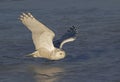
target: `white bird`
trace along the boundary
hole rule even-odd
[[[22,13],[22,15],[20,15],[20,19],[23,24],[32,32],[32,36],[33,42],[35,46],[35,51],[32,53],[28,55],[32,55],[30,56],[35,57],[45,58],[51,60],[57,60],[62,59],[66,56],[65,52],[62,48],[63,44],[68,43],[66,42],[74,41],[76,38],[76,31],[75,27],[71,28],[69,29],[71,30],[68,30],[67,34],[63,35],[62,38],[62,39],[55,41],[53,41],[53,40],[55,36],[54,32],[40,22],[34,17],[33,17],[31,13]],[[67,36],[70,34],[72,36]]]

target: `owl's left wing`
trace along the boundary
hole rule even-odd
[[[78,29],[75,27],[73,26],[68,30],[67,31],[59,40],[54,41],[54,46],[58,48],[62,48],[65,43],[70,42],[76,40],[76,38],[78,34]]]

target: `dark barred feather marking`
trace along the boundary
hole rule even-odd
[[[74,26],[70,27],[64,35],[59,39],[53,42],[55,47],[59,48],[61,43],[65,40],[71,38],[76,38],[78,34],[78,28]]]

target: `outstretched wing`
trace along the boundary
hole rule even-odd
[[[37,51],[38,49],[43,48],[44,48],[50,51],[52,51],[54,49],[53,40],[54,36],[55,36],[54,32],[49,29],[44,25],[36,19],[29,13],[25,14],[24,12],[20,17],[20,19],[25,26],[32,32],[32,36],[33,42]]]
[[[54,46],[58,48],[62,48],[63,45],[68,42],[74,41],[76,39],[78,32],[77,28],[73,26],[68,30],[67,31],[59,40],[54,41]]]

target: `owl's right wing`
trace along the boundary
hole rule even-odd
[[[41,48],[44,48],[50,51],[54,50],[53,39],[55,35],[54,32],[40,22],[29,13],[25,14],[24,12],[20,17],[20,19],[25,26],[32,32],[32,36],[33,42],[37,51],[39,49]]]

